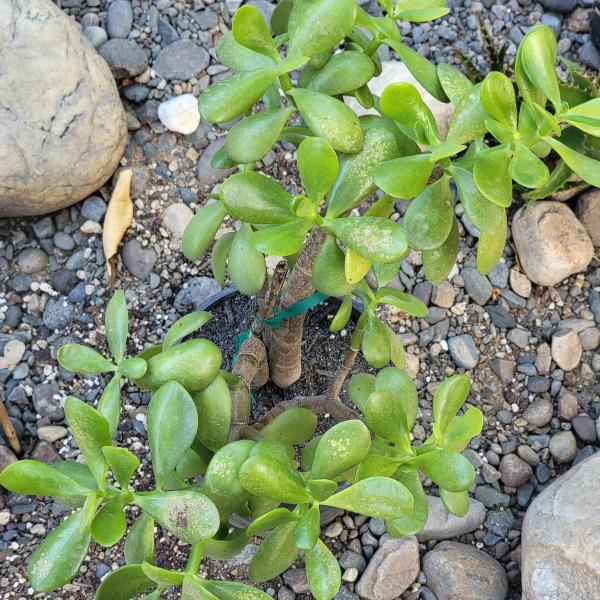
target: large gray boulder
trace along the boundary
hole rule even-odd
[[[125,148],[127,132],[125,115],[113,78],[107,65],[71,20],[49,0],[0,0],[0,216],[19,216],[47,213],[72,204],[88,196],[102,185],[113,173]]]
[[[596,453],[571,469],[554,482],[532,502],[525,515],[522,532],[522,586],[523,600],[563,599],[568,600],[588,600],[598,597],[600,586],[600,503],[600,453]]]

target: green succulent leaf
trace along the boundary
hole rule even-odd
[[[197,212],[188,224],[184,232],[182,240],[182,250],[186,258],[191,261],[197,260],[203,256],[215,235],[227,213],[227,211],[222,202],[218,201],[206,205]]]
[[[300,549],[309,550],[313,548],[317,543],[319,539],[320,527],[320,510],[318,505],[313,505],[302,515],[295,528],[293,538],[295,546]]]
[[[107,343],[114,360],[119,363],[123,360],[126,348],[126,342],[128,334],[128,314],[124,290],[118,290],[113,296],[107,305],[105,317],[105,323]]]
[[[254,51],[239,43],[230,31],[219,38],[216,47],[216,52],[219,62],[227,67],[235,73],[253,71],[261,69],[269,69],[275,66],[274,60],[264,55]]]
[[[352,0],[316,0],[307,7],[298,2],[300,11],[291,11],[295,21],[290,29],[291,33],[288,54],[296,54],[308,57],[313,57],[331,50],[338,42],[349,34],[353,27],[356,15],[356,3]],[[292,24],[292,15],[289,20]]]
[[[468,375],[464,374],[456,374],[444,380],[437,389],[434,395],[433,403],[434,419],[434,425],[435,431],[443,435],[459,410],[464,403],[468,395],[470,387],[470,379]]]
[[[212,316],[211,313],[204,311],[195,311],[184,316],[174,322],[168,330],[163,341],[163,348],[168,348],[181,340],[185,337],[195,332],[210,320]]]
[[[444,449],[437,449],[432,451],[422,454],[416,458],[418,468],[430,479],[438,486],[451,492],[461,492],[466,490],[473,484],[476,474],[472,465],[465,457],[458,453]]]
[[[440,490],[440,497],[444,505],[448,511],[455,516],[462,517],[467,514],[469,506],[469,496],[468,491],[456,492],[451,492],[442,488]]]
[[[121,374],[117,373],[110,380],[102,392],[97,409],[100,414],[106,419],[109,430],[109,434],[111,438],[115,435],[118,425],[120,415],[121,403]]]
[[[481,84],[477,84],[468,90],[463,96],[457,105],[452,117],[449,127],[446,141],[458,144],[463,144],[471,141],[485,134],[486,130],[485,124],[485,120],[487,116],[486,111],[480,99]]]
[[[488,200],[502,207],[507,208],[512,204],[512,181],[509,172],[509,167],[511,159],[511,154],[510,147],[506,146],[496,146],[481,151],[475,162],[473,170],[473,174],[477,187]]]
[[[308,480],[307,486],[314,499],[321,502],[337,491],[338,485],[335,481],[324,479],[320,480]]]
[[[226,381],[222,375],[218,375],[207,387],[192,394],[192,398],[197,410],[198,418],[198,425],[197,436],[201,443],[207,448],[215,452],[227,443],[232,417],[232,405],[231,394]]]
[[[191,545],[212,537],[219,529],[219,516],[217,508],[208,497],[192,489],[178,491],[162,492],[151,492],[135,493],[133,502],[146,512],[161,525],[179,539]]]
[[[263,540],[251,561],[249,571],[249,578],[257,582],[267,581],[276,577],[292,565],[298,555],[298,551],[293,542],[294,531],[297,523],[293,521],[278,526]]]
[[[140,465],[139,459],[127,449],[111,446],[105,446],[102,450],[109,467],[122,490],[127,490],[129,482],[134,473]]]
[[[435,165],[430,159],[430,154],[419,154],[421,155],[408,156],[395,159],[380,164],[374,169],[373,176],[375,183],[387,194],[396,198],[408,199],[413,198],[422,192],[428,181]]]
[[[487,75],[483,82],[481,89],[481,101],[486,110],[489,115],[513,132],[517,130],[517,108],[515,92],[513,85],[509,78],[501,72],[493,71]]]
[[[229,274],[233,283],[240,292],[248,296],[252,296],[258,293],[262,287],[266,276],[266,265],[264,255],[256,249],[252,241],[252,227],[248,224],[244,222],[236,234],[229,252],[228,263]]]
[[[362,461],[368,454],[371,442],[371,438],[368,428],[360,420],[349,420],[335,425],[326,432],[317,443],[310,471],[310,479],[333,479],[350,468]]]
[[[80,531],[83,514],[82,510],[77,510],[50,533],[34,552],[29,562],[28,573],[29,582],[34,590],[39,593],[46,592],[51,592],[58,589],[75,577],[86,555],[90,540],[90,531]]]
[[[207,589],[205,587],[205,580],[194,574],[186,574],[183,581],[181,596],[181,600],[218,600],[220,599]]]
[[[66,370],[78,373],[94,374],[112,371],[116,371],[116,366],[110,361],[102,356],[92,348],[76,343],[69,343],[60,347],[57,354],[57,358],[61,366]]]
[[[555,152],[561,157],[568,167],[572,169],[582,179],[587,183],[596,187],[600,187],[600,161],[595,160],[576,151],[556,139],[549,137],[544,137],[543,140],[550,145]]]
[[[52,496],[57,498],[80,497],[85,497],[89,491],[85,487],[65,473],[61,472],[42,462],[35,460],[20,460],[5,467],[0,473],[0,485],[14,493],[38,496]]]
[[[328,234],[318,253],[313,267],[312,278],[313,285],[317,291],[329,296],[345,296],[352,292],[354,285],[348,282],[345,275],[345,257],[344,253],[338,246],[335,236]]]
[[[429,250],[422,251],[422,257],[425,274],[428,281],[433,285],[438,285],[447,279],[453,268],[458,254],[459,246],[459,231],[457,218],[455,216],[452,220],[452,227],[447,239],[439,247]]]
[[[382,119],[378,119],[373,126],[365,127],[365,140],[362,149],[356,154],[342,156],[340,160],[338,175],[329,192],[327,200],[327,216],[331,218],[337,217],[356,206],[370,194],[377,190],[373,177],[374,168],[381,163],[392,159],[398,156],[399,148],[395,133],[382,125],[386,122]],[[366,124],[363,116],[360,123]],[[400,131],[392,124],[398,133]]]
[[[95,490],[98,488],[95,480],[87,465],[71,460],[63,460],[52,465],[52,469],[68,477],[76,482],[87,490]]]
[[[317,207],[335,181],[339,168],[338,158],[331,145],[322,138],[308,138],[302,141],[297,151],[297,159],[298,169],[307,194],[313,203]]]
[[[295,88],[288,92],[295,102],[306,124],[315,135],[324,139],[337,151],[352,154],[360,151],[364,143],[364,134],[358,117],[349,106],[337,99],[317,91],[300,88]]]
[[[276,69],[266,68],[262,68],[251,71],[239,73],[212,84],[200,97],[200,113],[205,120],[212,123],[224,123],[234,119],[251,109],[272,84],[277,74]]]
[[[323,504],[377,518],[388,519],[395,519],[409,514],[413,508],[413,497],[406,487],[398,481],[387,477],[373,477],[363,479],[325,500]]]
[[[454,178],[462,205],[471,222],[481,231],[489,233],[494,233],[502,226],[504,209],[499,205],[489,201],[479,190],[471,172],[457,166],[453,166],[451,172]]]
[[[477,253],[477,267],[480,274],[485,275],[489,273],[496,265],[502,256],[506,242],[507,230],[507,222],[506,211],[504,211],[501,224],[497,231],[491,233],[481,232],[478,244]]]
[[[391,348],[386,326],[374,313],[370,312],[367,319],[361,345],[361,349],[363,356],[368,363],[375,368],[383,368],[389,363],[391,356]]]
[[[102,451],[102,447],[112,445],[107,421],[99,412],[77,398],[67,397],[64,406],[65,414],[72,434],[82,454],[100,489],[104,488],[107,469],[107,464]]]
[[[233,36],[237,42],[253,51],[273,59],[278,60],[279,56],[276,46],[271,36],[268,26],[259,10],[255,7],[251,5],[244,5],[237,10],[232,20],[232,32]]]
[[[336,558],[323,542],[319,539],[314,547],[305,551],[305,559],[308,583],[312,594],[316,600],[332,600],[339,590],[341,583],[341,572],[339,564]]]
[[[571,108],[562,116],[565,120],[579,129],[595,137],[600,137],[600,98],[595,98]]]
[[[144,376],[147,369],[147,363],[145,359],[138,357],[133,357],[124,360],[119,364],[118,369],[121,374],[132,380],[138,379]]]
[[[293,107],[287,107],[261,111],[245,118],[234,125],[227,136],[225,146],[228,156],[237,163],[252,163],[262,159],[271,149],[279,137],[286,123],[295,110]]]
[[[261,429],[261,434],[266,438],[285,444],[297,445],[305,442],[313,436],[317,427],[317,417],[313,412],[307,409],[299,407],[293,407],[286,410]]]
[[[415,296],[391,287],[382,287],[377,291],[376,296],[378,303],[382,303],[389,304],[411,315],[419,317],[423,317],[427,316],[428,312],[427,306]]]
[[[333,55],[324,67],[316,72],[311,79],[308,87],[331,96],[337,96],[347,94],[360,88],[371,80],[375,72],[375,65],[371,57],[360,51],[345,51],[340,53]]]
[[[135,564],[140,564],[144,562],[152,563],[154,559],[154,519],[143,511],[136,520],[130,530],[125,542],[124,549],[125,560],[128,565]]]
[[[210,260],[211,266],[215,280],[223,287],[225,280],[225,273],[227,260],[231,246],[235,237],[235,232],[230,232],[223,235],[217,239],[213,247]]]
[[[117,495],[107,502],[97,514],[92,522],[91,529],[92,536],[97,543],[104,547],[109,547],[113,546],[122,538],[126,531],[126,522],[123,504],[123,499],[121,495]]]
[[[445,93],[455,107],[461,99],[473,86],[470,80],[460,71],[456,68],[446,63],[442,63],[437,65],[436,69],[439,81]]]
[[[386,440],[394,443],[402,447],[406,447],[408,440],[407,420],[403,408],[403,404],[400,397],[388,389],[376,389],[369,397],[364,409],[365,419],[371,430],[377,435]]]
[[[231,216],[246,223],[259,224],[269,224],[286,223],[296,217],[291,211],[291,195],[276,182],[264,175],[251,171],[234,174],[219,187],[222,201]]]
[[[463,415],[454,418],[443,435],[443,439],[438,442],[438,445],[442,446],[447,449],[462,452],[467,446],[471,439],[477,436],[481,432],[483,425],[483,414],[477,407],[469,407]]]
[[[236,582],[226,581],[204,580],[202,584],[204,588],[213,594],[216,599],[223,600],[271,600],[271,596],[262,591],[250,586]]]
[[[151,579],[158,585],[164,587],[173,587],[182,585],[184,577],[184,574],[178,571],[167,570],[153,565],[149,563],[142,563],[142,570],[147,577]]]
[[[349,294],[345,296],[345,297],[330,324],[329,329],[332,332],[337,332],[343,329],[347,324],[350,318],[352,311],[352,296]]]
[[[441,246],[450,234],[454,216],[454,211],[452,201],[452,195],[449,184],[449,178],[445,176],[429,186],[410,203],[404,217],[404,225],[409,244],[413,248],[419,250],[429,250]]]
[[[402,410],[406,420],[406,425],[407,431],[411,431],[416,420],[418,404],[418,397],[416,388],[414,383],[407,373],[398,368],[388,367],[381,370],[377,375],[375,379],[375,390],[388,390],[400,398],[402,405]]]
[[[148,438],[152,459],[152,466],[158,488],[162,488],[169,476],[175,468],[185,452],[191,445],[196,435],[198,424],[198,420],[194,402],[183,386],[174,381],[169,381],[163,385],[154,393],[148,406],[147,419]]]
[[[272,256],[289,256],[298,252],[301,248],[307,233],[311,226],[311,223],[302,219],[298,219],[287,223],[266,227],[253,232],[250,239],[255,249],[261,253]]]
[[[365,373],[357,373],[351,377],[348,387],[348,395],[351,400],[360,411],[364,413],[364,408],[370,395],[375,391],[375,376]]]
[[[94,600],[130,600],[156,587],[156,583],[144,574],[141,564],[122,566],[104,578],[96,593]]]
[[[286,523],[299,521],[298,515],[285,508],[276,508],[255,519],[249,526],[246,531],[248,535],[252,536],[257,535]]]
[[[415,534],[422,530],[427,521],[428,513],[428,506],[425,493],[417,470],[401,473],[395,477],[409,490],[413,498],[413,510],[406,516],[385,521],[385,526],[388,533],[394,537],[403,537]]]
[[[543,161],[534,154],[530,149],[518,141],[514,146],[514,150],[512,158],[509,164],[509,172],[512,179],[519,184],[530,189],[535,189],[542,186],[548,181],[550,174],[548,168]]]
[[[405,255],[408,246],[405,232],[399,224],[390,220],[377,217],[354,217],[338,218],[327,222],[326,228],[347,246],[361,256],[370,260],[384,263],[399,260]]]

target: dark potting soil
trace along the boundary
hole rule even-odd
[[[306,315],[302,346],[302,378],[284,391],[270,382],[262,388],[253,390],[254,402],[252,416],[254,420],[281,401],[300,396],[318,395],[324,393],[343,360],[349,346],[355,319],[350,320],[346,328],[339,333],[330,333],[329,325],[339,306],[338,299],[329,299],[310,310]],[[256,301],[240,294],[235,293],[207,309],[214,317],[200,330],[199,335],[215,342],[219,347],[223,355],[223,368],[229,370],[236,351],[236,336],[250,328],[256,313]],[[351,373],[372,371],[359,353]],[[339,396],[344,403],[351,405],[346,394],[347,382]],[[324,421],[320,426],[330,425]]]

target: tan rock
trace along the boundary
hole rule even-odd
[[[559,599],[588,600],[597,597],[600,586],[600,535],[600,512],[597,507],[600,494],[600,452],[581,462],[555,481],[534,500],[528,509],[524,519],[522,534],[522,584],[523,600]]]
[[[19,216],[47,213],[72,204],[88,196],[102,185],[113,173],[125,148],[127,133],[125,115],[113,78],[107,65],[71,19],[49,0],[2,0],[0,13],[0,216]]]
[[[520,263],[529,279],[541,285],[553,286],[572,274],[584,270],[590,262],[594,254],[594,249],[588,233],[569,208],[563,203],[551,201],[540,201],[521,208],[515,215],[512,222],[512,233]]]
[[[582,356],[582,348],[580,340],[576,332],[571,329],[563,329],[554,334],[551,347],[552,357],[559,367],[566,371],[572,371],[579,363]]]
[[[587,231],[595,247],[600,245],[600,189],[591,189],[580,196],[577,200],[576,212],[580,220]]]

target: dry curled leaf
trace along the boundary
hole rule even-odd
[[[130,195],[130,191],[132,176],[132,169],[125,169],[120,172],[109,203],[104,222],[103,233],[103,247],[107,265],[108,277],[108,285],[111,287],[116,275],[116,256],[119,245],[125,233],[131,224],[133,217],[133,206]]]

